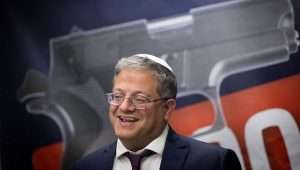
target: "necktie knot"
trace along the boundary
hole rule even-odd
[[[144,150],[142,153],[138,154],[133,154],[129,152],[126,152],[125,155],[126,156],[128,157],[130,161],[132,166],[132,170],[140,170],[140,166],[141,162],[142,159],[151,155],[155,153],[154,152],[150,150]]]

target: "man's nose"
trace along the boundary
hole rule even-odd
[[[134,111],[135,109],[135,107],[131,100],[131,98],[127,98],[129,97],[125,98],[119,107],[121,111],[125,112],[128,111]]]

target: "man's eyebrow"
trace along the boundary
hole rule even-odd
[[[140,92],[134,94],[137,95],[145,97],[150,97],[150,96],[144,93]]]
[[[113,92],[123,92],[123,90],[119,88],[115,88],[117,89],[112,89]]]
[[[143,95],[145,97],[152,97],[146,93],[142,91],[135,91],[130,94],[132,95]],[[119,88],[115,88],[117,89],[113,89],[112,92],[116,92],[125,93],[125,91]]]

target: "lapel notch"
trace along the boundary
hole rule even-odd
[[[114,143],[112,144],[104,150],[103,157],[102,165],[99,166],[103,167],[103,170],[112,170],[114,161],[116,147],[116,143]],[[102,170],[102,168],[100,169]]]
[[[162,158],[161,167],[160,165],[160,170],[182,170],[187,156],[189,151],[188,145],[177,135],[176,135],[174,131],[170,128],[167,139],[165,147]]]

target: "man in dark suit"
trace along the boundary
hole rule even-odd
[[[100,149],[93,153],[76,162],[73,167],[74,170],[167,170],[240,170],[241,166],[235,153],[231,150],[214,145],[205,143],[189,138],[178,135],[168,126],[168,120],[171,113],[175,108],[176,104],[177,85],[176,78],[172,69],[165,61],[157,57],[147,54],[137,54],[120,60],[115,67],[115,73],[112,92],[107,94],[107,98],[110,105],[109,116],[113,128],[118,140],[112,144]]]

